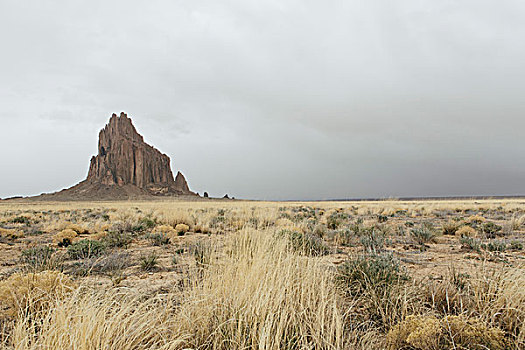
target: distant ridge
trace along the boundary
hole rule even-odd
[[[525,199],[525,195],[486,195],[481,196],[428,196],[416,197],[418,196],[410,197],[382,197],[384,198],[376,197],[364,198],[326,199],[308,199],[300,200],[294,199],[280,200],[278,201],[285,202],[346,202],[375,201],[379,202],[384,201],[404,201],[447,200],[479,200],[502,199]]]

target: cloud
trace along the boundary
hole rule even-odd
[[[426,195],[523,194],[522,182],[525,165],[522,131],[525,127],[523,95],[525,47],[520,43],[525,33],[524,3],[517,1],[385,1],[254,1],[136,1],[48,2],[7,0],[0,3],[0,40],[4,45],[0,63],[0,156],[9,171],[0,173],[0,196],[38,193],[62,188],[84,179],[90,156],[95,152],[98,133],[113,112],[127,111],[146,140],[171,156],[174,170],[182,169],[193,189],[217,195],[227,193],[246,198],[287,199]]]

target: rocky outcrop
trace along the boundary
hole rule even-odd
[[[184,176],[179,171],[174,179],[170,164],[170,158],[155,148],[145,143],[143,137],[137,132],[130,119],[124,112],[119,115],[113,114],[108,123],[99,133],[98,154],[92,157],[87,178],[77,185],[57,193],[48,195],[59,198],[64,197],[95,199],[124,199],[163,195],[185,195],[198,196],[191,192]]]
[[[179,171],[176,176],[175,181],[175,188],[180,191],[185,192],[190,192],[189,187],[186,180],[181,172]]]
[[[113,114],[108,124],[99,132],[98,154],[92,157],[88,174],[86,181],[92,183],[98,183],[109,186],[117,186],[132,185],[156,194],[176,193],[181,194],[192,194],[183,175],[179,172],[174,180],[170,165],[170,158],[153,147],[145,143],[142,136],[137,132],[130,119],[124,112],[119,115]]]

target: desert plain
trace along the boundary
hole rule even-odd
[[[0,314],[2,347],[8,349],[424,349],[525,349],[525,199],[499,199],[342,201],[338,202],[272,202],[211,199],[95,202],[48,202],[25,200],[0,201]]]

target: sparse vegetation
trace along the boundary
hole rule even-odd
[[[88,259],[102,255],[106,251],[106,246],[102,242],[94,240],[89,240],[85,239],[85,240],[78,241],[68,247],[67,251],[70,258],[73,259]]]
[[[56,271],[46,271],[38,273],[16,274],[11,276],[6,280],[0,282],[0,303],[2,306],[2,312],[4,316],[13,317],[19,315],[23,315],[29,317],[43,311],[53,305],[56,298],[61,298],[70,293],[75,287],[75,285],[68,276]]]
[[[158,267],[158,257],[155,253],[151,253],[149,254],[141,257],[140,260],[140,265],[142,270],[147,271],[151,271]]]
[[[404,349],[408,348],[422,350],[436,350],[454,348],[480,350],[490,349],[493,350],[502,350],[506,349],[506,344],[503,331],[497,328],[488,326],[480,320],[472,319],[461,316],[450,315],[441,319],[431,316],[410,316],[392,329],[387,336],[388,347],[393,350]]]
[[[53,269],[57,267],[57,260],[52,258],[56,250],[48,246],[42,245],[44,246],[38,246],[31,248],[26,249],[22,251],[21,255],[21,259],[23,263],[27,264],[31,269],[38,271],[48,269]]]
[[[127,349],[420,349],[494,349],[517,350],[525,348],[525,290],[524,257],[525,227],[520,221],[525,211],[521,200],[426,202],[386,201],[376,202],[262,203],[208,200],[203,202],[146,202],[42,204],[20,205],[0,202],[0,242],[3,246],[0,270],[1,347],[8,349],[49,349],[94,348]]]
[[[423,246],[429,243],[434,242],[437,235],[433,228],[428,225],[424,224],[420,226],[421,227],[411,229],[410,234],[411,237],[414,241],[416,243],[422,246]]]

